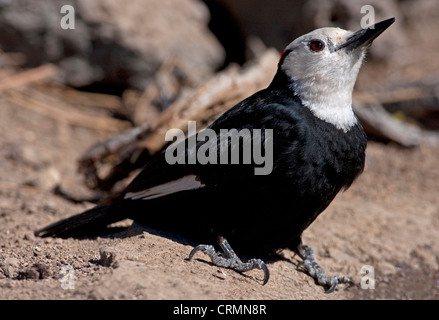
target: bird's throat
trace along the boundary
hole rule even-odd
[[[309,109],[316,117],[333,125],[338,129],[348,132],[358,121],[352,109],[352,92],[353,88],[350,86],[342,86],[336,89],[320,86],[314,82],[305,82],[295,81],[291,83],[290,87],[301,100],[303,105]]]

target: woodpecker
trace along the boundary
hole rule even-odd
[[[299,37],[289,44],[281,55],[277,71],[270,85],[239,103],[227,111],[208,127],[212,132],[220,134],[224,129],[271,130],[272,135],[262,134],[257,137],[262,142],[272,139],[273,149],[262,148],[262,152],[271,152],[273,164],[269,174],[257,175],[254,169],[259,165],[254,161],[230,164],[218,161],[208,163],[186,162],[169,164],[165,149],[156,154],[132,182],[119,194],[103,201],[94,208],[57,222],[35,232],[36,236],[75,237],[96,235],[111,223],[128,218],[152,228],[180,234],[197,244],[189,255],[189,260],[200,251],[209,256],[213,264],[242,272],[260,268],[264,273],[263,285],[269,280],[269,269],[262,259],[254,258],[242,261],[235,252],[248,257],[255,255],[262,257],[289,248],[303,259],[302,265],[310,276],[328,292],[334,291],[340,283],[353,283],[347,276],[327,276],[314,259],[313,250],[301,242],[302,233],[328,206],[339,192],[348,188],[363,171],[367,141],[365,133],[352,109],[352,92],[367,49],[376,38],[396,20],[391,18],[356,32],[335,28],[321,28]],[[225,148],[218,147],[225,143],[232,150],[238,148],[243,155],[243,145],[232,145],[238,142],[256,140],[256,135],[250,135],[233,141],[219,138],[209,142],[215,151],[214,158],[222,159]],[[182,141],[183,159],[189,159],[196,151],[206,150],[207,139],[197,139],[191,146],[187,139]]]

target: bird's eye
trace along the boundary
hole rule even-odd
[[[309,42],[309,46],[312,51],[317,52],[318,52],[324,49],[325,47],[325,45],[323,41],[319,40],[313,40]]]

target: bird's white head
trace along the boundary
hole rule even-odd
[[[296,39],[286,47],[279,62],[279,70],[285,74],[291,88],[300,98],[303,104],[307,107],[319,118],[346,132],[358,122],[352,110],[352,94],[359,70],[366,54],[366,50],[375,38],[394,22],[394,18],[378,23],[371,27],[354,32],[337,28],[323,28],[315,30]]]

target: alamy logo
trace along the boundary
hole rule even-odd
[[[271,173],[273,168],[273,129],[239,129],[220,129],[218,133],[209,128],[196,132],[196,121],[188,121],[188,138],[186,139],[184,132],[179,129],[171,129],[166,132],[165,141],[173,141],[166,150],[165,154],[165,158],[168,164],[240,164],[252,164],[255,166],[254,171],[254,175],[267,175]]]
[[[61,275],[60,281],[62,289],[75,289],[75,279],[74,270],[72,266],[68,265],[63,265],[60,272],[60,277]]]
[[[368,29],[366,28],[374,29],[375,21],[375,10],[373,6],[371,5],[363,5],[360,10],[361,14],[365,14],[362,18],[360,24],[363,29]]]
[[[61,18],[60,24],[61,28],[65,30],[70,29],[75,29],[75,10],[73,6],[69,5],[63,5],[60,10],[61,15],[62,14],[66,14]]]
[[[375,274],[374,267],[370,265],[366,265],[362,266],[361,271],[360,271],[363,276],[361,279],[360,285],[362,289],[375,289]]]

